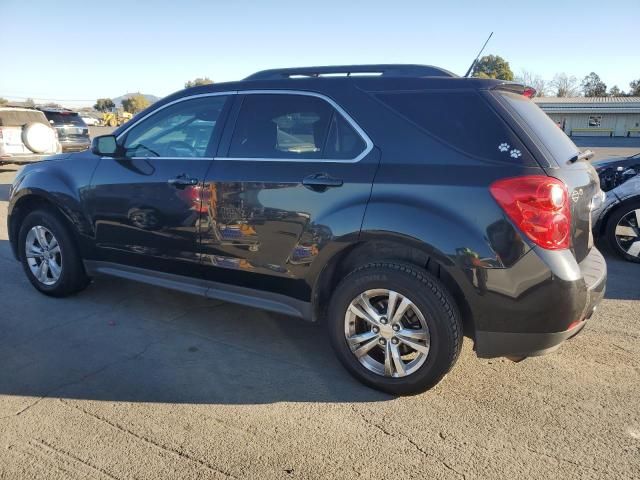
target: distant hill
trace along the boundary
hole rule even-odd
[[[114,103],[117,107],[121,106],[123,100],[139,94],[139,92],[134,92],[132,93],[127,93],[118,97],[116,97],[112,99]],[[148,94],[142,94],[150,103],[154,103],[159,100],[160,100],[160,97]]]

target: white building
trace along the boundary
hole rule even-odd
[[[569,136],[640,136],[640,97],[542,97],[533,99]]]

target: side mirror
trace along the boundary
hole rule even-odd
[[[95,154],[100,156],[104,156],[113,157],[117,155],[118,149],[118,145],[115,136],[111,135],[105,135],[96,137],[92,141],[91,151]]]

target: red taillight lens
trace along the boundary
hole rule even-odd
[[[522,93],[525,97],[532,98],[537,94],[535,93],[537,93],[535,89],[531,87],[525,87],[523,93]]]
[[[509,217],[531,240],[541,247],[552,250],[569,248],[571,236],[571,221],[568,192],[565,184],[559,180],[552,177],[542,176],[525,176],[499,180],[493,183],[490,187],[491,194]]]

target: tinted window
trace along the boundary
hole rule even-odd
[[[309,158],[348,159],[356,157],[364,148],[364,143],[337,111],[327,102],[317,97],[302,95],[270,94],[252,94],[245,97],[236,124],[229,152],[229,157],[242,158]]]
[[[77,113],[68,112],[44,112],[48,120],[53,121],[54,125],[67,125],[82,126],[86,126],[85,122],[82,119]]]
[[[474,92],[454,92],[450,93],[434,92],[412,92],[410,93],[398,93],[378,94],[379,99],[406,118],[427,132],[454,147],[470,155],[496,160],[520,161],[528,154],[506,125],[480,96]]]
[[[538,137],[540,141],[544,144],[558,162],[563,163],[577,154],[579,150],[576,146],[557,124],[532,101],[526,97],[508,92],[499,92],[499,96],[507,101],[507,102],[528,125]]]
[[[148,157],[184,157],[188,158],[205,157],[218,119],[227,98],[226,96],[208,96],[180,102],[160,110],[135,126],[128,132],[124,145],[127,157],[143,156]]]

